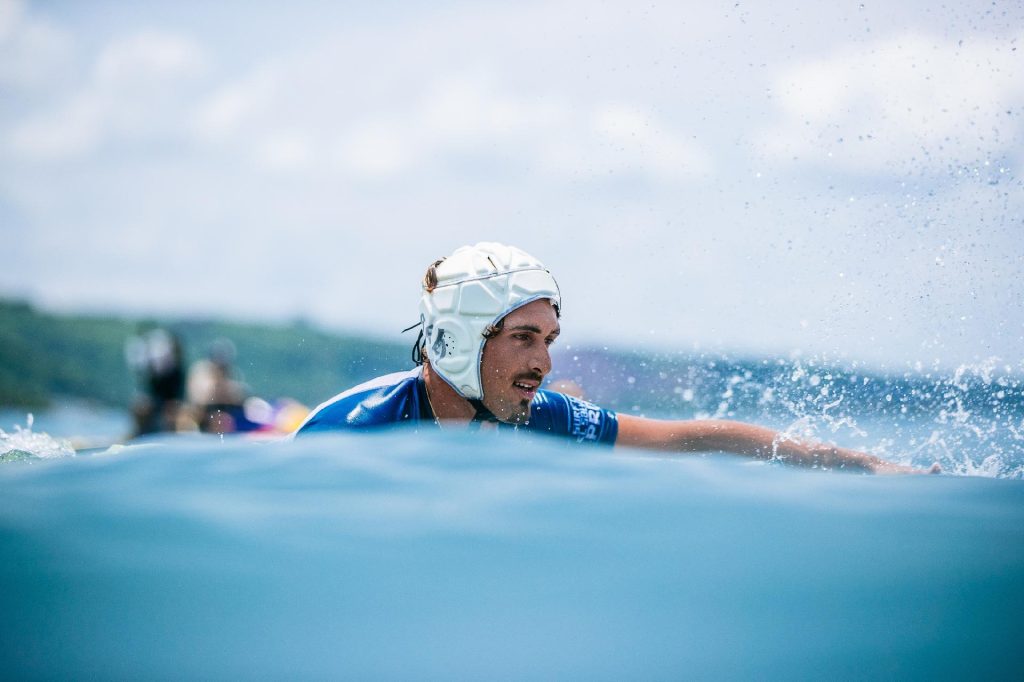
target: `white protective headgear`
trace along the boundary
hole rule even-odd
[[[519,249],[492,242],[482,242],[472,246],[464,246],[436,265],[437,285],[428,291],[425,283],[419,306],[427,354],[432,369],[463,397],[476,401],[483,398],[480,365],[486,330],[515,309],[539,299],[549,299],[556,308],[561,308],[559,289],[552,275],[538,260]]]

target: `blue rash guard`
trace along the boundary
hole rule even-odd
[[[345,391],[317,407],[296,432],[297,436],[312,433],[345,430],[358,430],[389,426],[409,421],[435,420],[428,400],[421,367],[410,371],[385,375]],[[578,442],[592,442],[612,445],[616,440],[618,425],[616,414],[579,399],[552,391],[539,390],[531,402],[531,415],[528,422],[514,426],[499,423],[499,428],[516,428],[532,432],[547,433],[572,439]]]

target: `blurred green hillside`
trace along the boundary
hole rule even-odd
[[[254,394],[270,399],[286,395],[312,406],[359,382],[387,373],[411,367],[408,343],[386,342],[362,336],[332,334],[300,322],[289,325],[246,324],[217,321],[60,315],[42,311],[20,301],[0,300],[0,406],[44,408],[55,395],[71,395],[113,406],[127,406],[135,389],[135,379],[125,363],[124,344],[143,323],[156,323],[179,335],[183,343],[187,363],[203,358],[212,342],[219,337],[230,339],[237,347],[236,370]]]

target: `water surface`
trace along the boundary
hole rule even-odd
[[[1021,481],[954,477],[877,477],[792,469],[721,456],[670,458],[564,446],[548,440],[399,431],[372,437],[336,436],[273,444],[201,438],[179,439],[104,454],[0,465],[0,607],[10,631],[0,642],[3,677],[206,678],[247,677],[472,679],[491,678],[907,678],[1016,676],[1024,592],[1024,485]]]

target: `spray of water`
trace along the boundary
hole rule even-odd
[[[960,365],[953,373],[929,372],[919,366],[897,375],[862,374],[853,369],[836,369],[817,359],[793,360],[777,366],[776,371],[752,376],[749,371],[726,377],[715,411],[697,416],[783,421],[782,439],[852,443],[882,458],[923,467],[938,461],[947,473],[1024,479],[1024,387],[1020,371],[993,358],[978,363]]]
[[[34,419],[33,414],[28,414],[26,418],[26,426],[14,425],[12,434],[0,429],[0,462],[6,462],[39,459],[47,459],[72,456],[76,454],[69,441],[56,439],[43,432],[36,432],[32,430]]]

